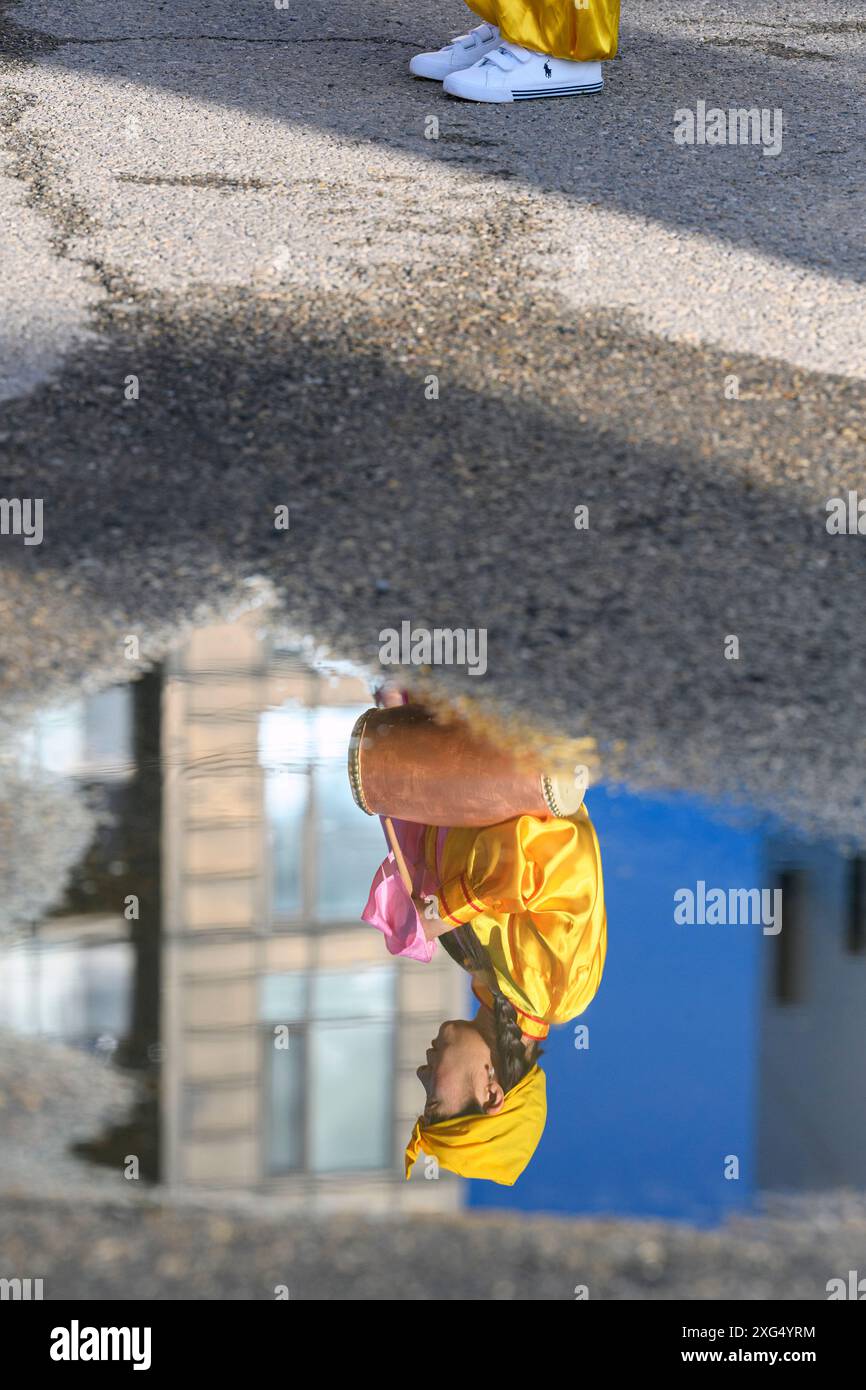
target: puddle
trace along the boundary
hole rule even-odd
[[[709,1222],[757,1206],[770,1191],[866,1187],[860,1035],[866,980],[866,859],[796,835],[751,809],[724,807],[680,794],[638,796],[608,785],[592,741],[567,745],[501,724],[484,704],[435,710],[437,731],[457,719],[472,732],[433,758],[419,742],[408,779],[364,754],[362,785],[350,786],[347,758],[357,721],[371,706],[370,674],[329,662],[315,642],[289,645],[275,635],[261,609],[229,623],[200,626],[147,675],[37,715],[4,759],[0,803],[5,944],[0,973],[0,1028],[18,1036],[2,1067],[25,1041],[54,1077],[70,1055],[68,1104],[57,1107],[55,1149],[127,1196],[138,1182],[190,1193],[264,1193],[304,1207],[444,1211],[470,1206],[654,1215]],[[514,798],[536,795],[503,773],[518,748],[531,766],[572,774],[585,801],[565,827],[584,825],[578,872],[563,848],[568,897],[588,941],[571,965],[570,1005],[542,1043],[549,1115],[539,1145],[516,1186],[455,1178],[426,1157],[404,1180],[403,1152],[426,1098],[422,1073],[442,1023],[475,1015],[469,977],[439,941],[415,943],[430,961],[389,953],[381,931],[361,920],[376,869],[387,852],[382,823],[355,804],[376,796],[376,776],[403,817],[420,796],[446,826],[450,796],[471,809],[477,835]],[[563,966],[528,936],[514,961],[492,933],[487,954],[506,971],[528,1035],[540,996],[556,1012]],[[29,1108],[50,1123],[53,1102],[16,1101],[22,1078],[3,1077],[11,1099],[0,1146],[17,1143],[22,1166]],[[557,913],[551,861],[526,851],[524,897]],[[517,890],[489,866],[512,842],[499,835],[477,850],[504,895]],[[119,1072],[134,1083],[123,1109],[102,1107],[101,1093]],[[407,706],[384,717],[383,758],[405,735]],[[475,749],[483,743],[490,772],[479,807]],[[606,961],[599,985],[599,915],[602,898],[606,909]]]

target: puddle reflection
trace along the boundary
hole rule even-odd
[[[603,786],[591,751],[504,740],[488,713],[474,722],[404,702],[398,686],[385,686],[375,710],[367,677],[310,664],[307,650],[280,647],[258,612],[231,624],[195,629],[158,671],[38,717],[23,739],[6,786],[20,788],[3,856],[7,914],[20,928],[0,970],[0,1027],[69,1044],[139,1077],[139,1097],[128,1118],[74,1146],[78,1156],[121,1170],[130,1153],[140,1157],[140,1177],[176,1188],[267,1191],[311,1205],[449,1210],[467,1203],[560,1211],[608,1210],[709,1220],[754,1203],[764,1190],[866,1186],[866,1103],[858,1048],[866,983],[866,864],[827,845],[809,844],[754,815],[738,822],[694,798],[625,796]],[[726,893],[781,888],[783,930],[706,912],[715,885]],[[691,892],[704,911],[675,921],[677,893]]]

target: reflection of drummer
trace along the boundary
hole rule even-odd
[[[362,919],[383,931],[389,952],[429,962],[439,940],[450,955],[473,975],[472,986],[480,1007],[475,1019],[444,1022],[418,1073],[428,1100],[413,1142],[456,1171],[513,1183],[518,1172],[507,1178],[478,1170],[477,1129],[470,1126],[473,1169],[467,1172],[463,1147],[435,1148],[466,1116],[502,1116],[514,1095],[523,1097],[532,1074],[541,1074],[535,1060],[551,1025],[565,1023],[584,1011],[598,990],[606,953],[606,920],[600,852],[596,833],[583,804],[572,815],[558,817],[523,814],[487,827],[436,827],[395,819],[388,823],[398,845],[377,870]],[[411,895],[401,875],[399,860],[412,883]],[[541,1134],[540,1128],[521,1165],[525,1165]]]

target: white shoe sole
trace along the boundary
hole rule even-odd
[[[562,84],[555,86],[549,85],[539,89],[512,90],[483,87],[470,82],[461,82],[462,73],[450,74],[443,82],[444,91],[449,95],[463,99],[479,102],[498,103],[508,103],[516,101],[541,99],[562,96],[589,95],[595,94],[603,90],[603,79],[591,84]]]
[[[593,84],[566,86],[552,90],[548,87],[539,90],[517,91],[512,93],[512,101],[522,100],[541,99],[549,97],[576,95],[589,95],[599,93],[603,88],[603,81]]]

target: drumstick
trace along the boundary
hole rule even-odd
[[[396,861],[401,878],[410,896],[414,893],[413,883],[401,848],[392,824],[391,818],[386,816],[383,820],[387,838]]]

